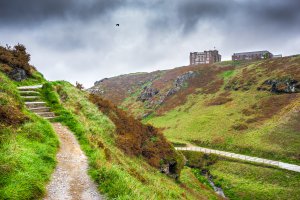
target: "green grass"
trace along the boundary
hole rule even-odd
[[[259,199],[263,200],[284,199],[299,199],[300,193],[299,187],[300,185],[300,173],[286,170],[264,164],[256,163],[223,157],[210,154],[205,154],[200,152],[182,151],[187,160],[187,165],[192,168],[192,172],[194,173],[198,180],[208,187],[211,187],[206,177],[202,175],[201,171],[203,170],[208,171],[212,175],[215,185],[222,188],[226,196],[230,199],[244,200],[245,199]]]
[[[233,76],[235,75],[235,70],[229,70],[224,72],[219,76],[225,80],[227,80]]]
[[[298,130],[292,130],[289,125],[284,125],[288,122],[281,120],[282,115],[278,114],[261,122],[253,123],[246,122],[256,116],[252,115],[247,116],[243,114],[243,109],[249,109],[251,105],[258,105],[260,101],[270,98],[273,94],[261,91],[259,93],[254,85],[248,91],[230,91],[230,97],[233,100],[222,105],[210,106],[206,104],[219,96],[225,90],[224,86],[216,94],[193,94],[189,96],[186,103],[160,116],[151,115],[142,121],[149,123],[157,127],[164,129],[165,136],[171,141],[175,143],[190,143],[201,146],[255,156],[299,164],[300,136]],[[225,86],[230,79],[241,75],[243,68],[238,69],[226,71],[219,75],[224,81]],[[283,111],[288,110],[299,105],[295,100],[294,103],[287,104]],[[248,66],[249,69],[256,69],[258,61]],[[245,130],[238,130],[234,128],[240,126],[246,126]]]
[[[210,171],[214,178],[215,183],[223,188],[225,195],[231,199],[235,200],[249,200],[258,199],[265,200],[286,199],[293,200],[300,199],[300,173],[295,172],[287,171],[280,169],[269,168],[262,166],[253,165],[245,163],[236,162],[225,160],[221,160],[215,164],[210,167]]]
[[[33,72],[32,76],[22,81],[18,82],[15,81],[15,85],[20,86],[36,85],[38,85],[43,84],[47,82],[43,76],[40,72],[34,71],[36,72]]]
[[[278,132],[278,119],[280,116],[270,119],[265,123],[261,125],[255,125],[247,124],[248,129],[243,131],[234,130],[233,126],[237,124],[242,124],[251,117],[243,116],[241,111],[249,105],[254,104],[257,98],[264,98],[267,94],[263,93],[259,94],[250,91],[248,92],[237,92],[231,95],[235,100],[224,105],[216,106],[206,106],[204,102],[214,97],[207,95],[205,100],[202,95],[196,96],[191,96],[188,103],[171,111],[160,117],[147,118],[144,122],[148,122],[158,127],[165,128],[164,135],[173,142],[189,143],[193,143],[197,145],[251,155],[295,163],[300,163],[300,162],[295,156],[299,152],[300,146],[300,135],[295,132],[288,129],[279,129],[283,132]],[[287,149],[286,143],[280,144],[268,139],[273,131],[277,131],[277,139],[281,141],[290,141]],[[189,103],[194,105],[190,107]]]
[[[54,132],[50,124],[44,120],[35,118],[35,122],[28,122],[16,130],[9,128],[0,129],[1,138],[0,153],[0,199],[36,199],[42,197],[45,193],[45,187],[50,178],[56,163],[55,160],[56,151],[58,146],[58,141]]]
[[[90,169],[89,173],[98,185],[101,193],[112,199],[208,199],[215,199],[215,195],[208,189],[197,190],[194,188],[201,188],[201,183],[191,183],[186,177],[193,175],[188,171],[182,171],[183,178],[180,183],[172,179],[161,173],[156,169],[150,166],[141,158],[127,156],[116,147],[114,137],[115,126],[106,116],[101,113],[95,105],[88,101],[88,94],[77,89],[67,82],[55,82],[46,84],[42,90],[44,96],[56,114],[59,116],[57,120],[67,126],[70,130],[74,132],[78,139],[81,147],[88,157]]]
[[[12,126],[0,123],[0,199],[40,199],[45,193],[45,188],[50,178],[56,163],[55,158],[58,147],[58,140],[53,130],[51,125],[48,121],[44,120],[37,116],[26,111],[22,102],[15,83],[9,79],[2,73],[0,73],[0,87],[1,93],[0,98],[1,106],[6,104],[15,105],[21,108],[22,112],[29,118],[26,122],[20,125]],[[15,113],[11,113],[12,116]]]

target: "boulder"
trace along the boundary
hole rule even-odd
[[[274,79],[266,80],[262,85],[262,86],[257,88],[258,90],[269,91],[273,93],[279,94],[286,93],[296,93],[300,92],[300,85],[299,81],[292,79],[289,78],[285,79],[280,79],[282,80]]]
[[[19,82],[27,78],[28,78],[28,77],[25,70],[20,68],[14,68],[9,74],[10,78],[16,81],[20,81]]]
[[[153,88],[150,86],[145,86],[139,97],[138,96],[137,100],[140,101],[144,102],[150,99],[159,93],[159,90],[155,88]]]

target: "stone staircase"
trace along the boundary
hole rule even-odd
[[[46,107],[46,103],[42,101],[40,96],[39,89],[42,88],[42,85],[37,85],[35,86],[26,86],[18,87],[18,89],[22,98],[24,99],[26,107],[31,111],[40,116],[46,119],[50,120],[55,118],[56,117],[54,113],[50,111],[50,107]]]

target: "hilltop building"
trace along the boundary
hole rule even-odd
[[[218,52],[217,50],[208,50],[210,51],[198,52],[190,52],[190,65],[205,64],[209,64],[222,61],[221,60],[221,56]]]
[[[247,52],[239,53],[235,53],[232,55],[232,59],[233,61],[244,60],[257,60],[269,58],[273,58],[273,54],[268,51],[255,51],[253,52]]]

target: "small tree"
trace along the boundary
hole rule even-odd
[[[76,88],[80,89],[78,90],[83,90],[84,89],[83,85],[76,81]]]

